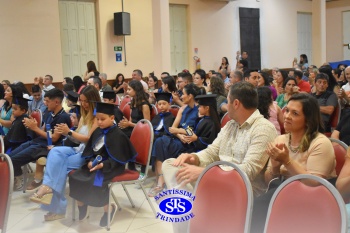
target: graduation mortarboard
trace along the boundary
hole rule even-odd
[[[209,94],[205,95],[199,95],[194,98],[198,101],[198,105],[211,106],[216,106],[216,96],[218,95],[214,94]]]
[[[27,110],[28,108],[28,101],[30,101],[29,99],[18,96],[15,96],[13,99],[13,104],[20,106],[22,108]]]
[[[113,104],[100,102],[96,102],[96,113],[103,113],[109,115],[114,115],[114,111],[115,105]]]
[[[69,111],[69,113],[76,113],[77,117],[80,117],[81,113],[80,112],[81,106],[79,105],[73,105],[73,106]]]
[[[116,97],[116,95],[114,91],[103,91],[103,98],[111,100],[111,99],[115,99]]]
[[[170,103],[170,98],[171,100],[172,94],[170,93],[154,93],[155,96],[157,101],[163,100],[169,103]]]
[[[76,103],[78,101],[79,95],[77,92],[72,91],[68,91],[66,92],[67,94],[67,99],[71,101],[72,102]]]

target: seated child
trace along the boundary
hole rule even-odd
[[[117,126],[114,121],[114,105],[106,103],[97,102],[96,109],[96,118],[99,127],[93,132],[83,152],[82,157],[86,158],[86,164],[69,176],[70,196],[78,201],[79,216],[79,220],[85,219],[88,215],[88,205],[96,207],[100,207],[104,206],[104,213],[100,221],[100,226],[103,227],[107,226],[109,191],[108,184],[114,177],[123,173],[125,169],[125,164],[133,160],[137,153],[134,148],[129,139]],[[93,167],[92,163],[98,155],[102,156],[102,161]],[[116,211],[116,205],[112,204],[112,208],[110,218],[111,223],[113,219]]]
[[[29,117],[26,113],[28,109],[28,103],[29,99],[26,99],[22,97],[14,97],[14,99],[12,105],[12,115],[13,115],[15,119],[12,123],[12,125],[9,131],[5,137],[4,138],[4,144],[7,155],[9,153],[23,143],[28,141],[32,139],[34,137],[34,133],[23,125],[23,119]]]
[[[115,120],[117,124],[123,119],[124,115],[120,109],[115,105],[116,99],[116,95],[114,91],[103,91],[103,102],[105,103],[109,103],[114,105],[114,112]]]
[[[160,111],[152,120],[151,122],[153,126],[154,130],[154,141],[158,138],[166,134],[171,135],[171,133],[169,133],[169,127],[171,127],[175,119],[175,117],[169,111],[171,105],[170,104],[170,100],[173,94],[169,93],[154,93],[155,97],[156,97],[158,110]]]
[[[199,95],[194,98],[198,101],[198,112],[200,117],[197,120],[193,131],[189,127],[185,129],[187,134],[182,140],[176,138],[167,144],[163,143],[168,140],[164,140],[163,141],[164,137],[159,138],[154,144],[152,155],[156,157],[156,173],[158,176],[158,182],[156,186],[151,189],[148,195],[152,197],[156,195],[163,190],[165,186],[165,182],[162,173],[162,165],[163,161],[169,158],[175,158],[179,156],[178,152],[182,153],[186,153],[197,152],[204,149],[213,142],[220,130],[220,122],[219,117],[217,112],[216,101],[216,95],[210,94],[206,95]]]
[[[158,138],[164,135],[172,135],[169,131],[169,127],[171,127],[175,119],[175,117],[169,112],[170,106],[170,102],[172,95],[171,93],[154,93],[154,94],[156,98],[158,109],[160,111],[151,121],[153,127],[154,133],[154,142]],[[142,166],[140,175],[139,179],[143,178],[145,174],[145,166]]]
[[[67,107],[71,109],[68,110],[68,113],[70,113],[74,112],[74,109],[77,104],[79,98],[79,94],[73,91],[67,91],[66,94],[67,94],[66,99],[65,97]]]
[[[70,125],[70,129],[74,131],[77,129],[81,115],[80,110],[80,105],[75,105],[69,110],[70,116],[70,117],[72,124]]]

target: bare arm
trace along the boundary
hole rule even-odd
[[[327,114],[329,115],[333,114],[335,107],[333,106],[320,106],[320,109],[321,113]]]
[[[350,197],[350,155],[350,149],[348,149],[347,154],[344,165],[340,173],[336,182],[336,187],[340,193],[342,195],[343,199],[347,201]]]

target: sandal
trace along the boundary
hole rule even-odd
[[[63,214],[57,214],[49,212],[48,214],[44,215],[44,220],[47,221],[52,221],[60,219],[65,218],[65,215]]]
[[[53,195],[52,190],[49,186],[43,185],[42,185],[37,192],[34,193],[30,198],[30,200],[36,203],[47,205],[50,205]],[[43,189],[45,189],[43,193],[43,194],[40,195],[39,192]]]

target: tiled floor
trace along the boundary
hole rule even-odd
[[[7,230],[10,233],[17,233],[24,232],[28,233],[65,232],[69,233],[78,232],[107,232],[105,228],[99,227],[99,221],[102,215],[103,208],[89,208],[90,218],[81,222],[72,220],[72,211],[71,198],[68,196],[68,207],[65,219],[58,220],[50,222],[45,222],[43,217],[46,212],[40,209],[40,205],[34,203],[29,200],[30,193],[24,193],[17,191],[13,193]],[[134,185],[129,185],[128,189],[136,207],[132,208],[124,191],[121,186],[114,186],[114,191],[123,210],[117,212],[109,232],[152,233],[150,232],[165,233],[172,232],[172,227],[171,223],[161,221],[155,218],[151,209],[141,189]],[[145,184],[147,192],[154,182],[154,178],[148,178]],[[157,209],[157,205],[152,197],[153,206]]]

